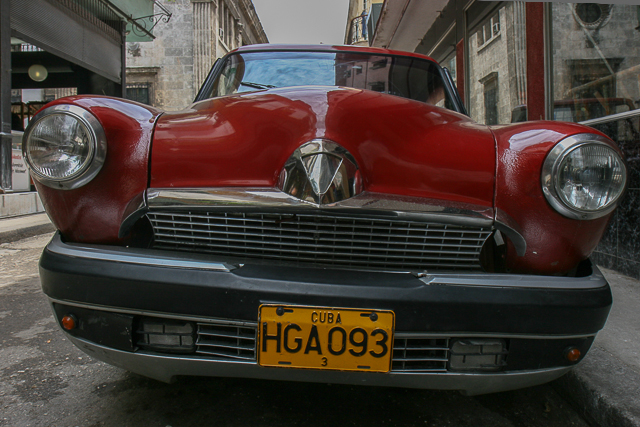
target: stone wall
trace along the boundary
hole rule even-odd
[[[147,83],[149,87],[151,105],[170,111],[183,109],[192,103],[200,87],[216,59],[226,54],[232,49],[246,44],[263,43],[268,41],[254,8],[250,0],[158,0],[173,14],[168,23],[160,22],[154,29],[155,40],[151,42],[127,43],[127,84]]]
[[[492,80],[497,84],[497,101],[498,123],[510,123],[512,110],[517,106],[526,103],[526,52],[524,28],[524,7],[522,2],[507,2],[498,10],[499,16],[500,30],[499,34],[494,36],[487,42],[479,46],[478,41],[479,35],[478,30],[474,30],[470,36],[468,46],[469,56],[469,81],[468,85],[469,101],[468,110],[472,118],[480,123],[485,123],[485,85],[490,84]],[[495,16],[492,12],[488,18]],[[484,22],[479,27],[483,28]]]
[[[168,23],[160,22],[154,29],[155,40],[151,42],[127,43],[127,68],[140,69],[140,68],[155,69],[156,74],[151,80],[154,95],[150,100],[151,104],[168,110],[176,110],[183,109],[191,103],[195,96],[195,86],[193,76],[193,8],[190,0],[160,0],[163,4],[173,15]],[[127,72],[127,81],[139,83],[141,79],[136,77],[130,78],[130,74],[140,74],[135,72]]]

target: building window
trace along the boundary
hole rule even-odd
[[[225,3],[221,2],[220,3],[218,11],[218,35],[221,41],[225,42],[224,41],[223,36],[224,38],[224,15],[225,9],[224,4]]]
[[[578,23],[586,28],[595,29],[603,26],[610,20],[613,5],[606,4],[586,3],[577,3],[573,5],[573,11],[574,17]]]
[[[48,88],[43,90],[43,101],[48,102],[64,97],[77,95],[77,88],[73,87],[71,88]]]
[[[18,103],[22,102],[22,90],[20,89],[11,89],[11,103]]]
[[[498,110],[498,83],[497,73],[492,73],[483,80],[484,88],[484,99],[485,121],[485,125],[494,125],[499,123]]]
[[[224,40],[226,45],[230,48],[231,48],[231,26],[230,24],[231,18],[227,8],[225,11],[224,34]]]
[[[139,83],[137,84],[128,84],[126,90],[126,98],[134,101],[149,105],[151,105],[150,100],[150,83]]]
[[[490,18],[478,29],[477,36],[477,45],[479,49],[487,45],[492,41],[497,38],[500,34],[500,21],[499,17],[500,15],[498,11]]]
[[[384,68],[388,67],[387,66],[387,58],[383,58],[385,59],[378,60],[372,63],[371,69],[374,70]]]
[[[234,39],[237,33],[236,25],[236,21],[230,12],[228,7],[221,1],[218,11],[218,35],[219,39],[224,45],[228,49],[232,49],[236,47],[234,44]]]
[[[382,93],[386,92],[386,85],[384,81],[376,81],[378,82],[373,82],[369,83],[370,87],[370,90],[377,92],[382,92]]]

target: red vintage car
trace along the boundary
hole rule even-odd
[[[75,96],[53,101],[37,114],[24,134],[23,150],[48,213],[58,231],[41,256],[41,283],[61,327],[73,343],[93,357],[163,382],[182,375],[223,376],[460,390],[473,395],[541,384],[562,375],[583,358],[606,320],[612,302],[609,284],[589,259],[626,185],[626,169],[618,147],[606,136],[590,128],[570,123],[534,122],[489,127],[475,123],[467,116],[448,72],[428,57],[412,53],[348,46],[261,46],[241,47],[216,63],[192,105],[181,112],[167,112],[123,99],[95,96]]]

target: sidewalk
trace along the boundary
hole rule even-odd
[[[598,426],[605,427],[640,427],[640,282],[610,270],[603,271],[612,288],[614,304],[605,328],[599,333],[591,350],[582,362],[568,374],[552,383],[558,392]],[[4,219],[0,219],[0,243],[5,243],[55,230],[45,213]]]
[[[25,238],[49,232],[55,231],[55,228],[49,219],[46,213],[33,214],[6,218],[0,218],[0,244],[16,241]]]
[[[602,269],[612,289],[614,303],[605,327],[598,335],[590,351],[585,358],[575,369],[555,382],[556,390],[573,403],[576,408],[581,408],[586,416],[602,427],[623,427],[640,426],[640,282],[612,271]]]

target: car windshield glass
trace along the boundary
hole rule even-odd
[[[410,57],[374,55],[365,53],[339,52],[328,52],[275,51],[269,52],[236,53],[227,57],[209,95],[213,97],[271,88],[308,85],[341,86],[377,91],[420,101],[447,108],[454,109],[445,88],[439,68],[433,61]]]

